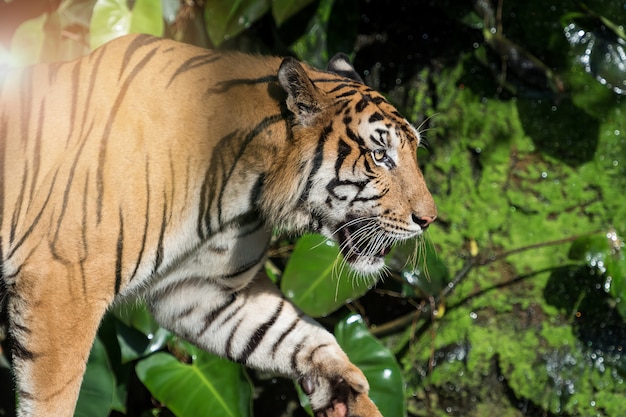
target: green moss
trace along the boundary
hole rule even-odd
[[[626,216],[626,205],[617,190],[626,189],[626,119],[620,106],[611,109],[601,121],[570,102],[554,103],[519,99],[504,101],[481,97],[458,81],[463,75],[460,65],[439,74],[425,74],[436,81],[439,106],[431,125],[437,137],[427,168],[427,179],[438,203],[440,216],[445,227],[435,226],[430,235],[441,259],[454,275],[467,259],[467,241],[475,241],[483,259],[506,251],[607,228]],[[450,394],[468,407],[460,415],[519,415],[511,396],[530,406],[555,414],[621,416],[626,388],[618,363],[609,359],[605,352],[586,345],[573,317],[582,296],[592,289],[589,279],[575,289],[568,267],[572,262],[568,257],[569,243],[522,251],[497,262],[474,268],[445,301],[448,307],[444,317],[436,321],[432,332],[425,332],[412,345],[403,361],[414,403],[420,405],[428,395],[431,405],[444,406]],[[569,289],[568,296],[554,292],[557,284]],[[433,354],[435,367],[429,372],[428,361]]]

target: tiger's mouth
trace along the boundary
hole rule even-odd
[[[391,246],[388,238],[386,239],[381,236],[380,228],[373,225],[372,222],[364,221],[357,222],[351,221],[346,223],[338,228],[337,237],[341,252],[345,260],[350,263],[355,263],[361,258],[368,257],[370,258],[381,259],[387,255],[391,250]]]

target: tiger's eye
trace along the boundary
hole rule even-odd
[[[377,149],[372,151],[372,155],[375,161],[378,162],[382,162],[385,160],[386,156],[386,151],[383,149]]]

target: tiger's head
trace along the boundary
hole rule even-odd
[[[287,142],[266,178],[261,204],[264,211],[273,221],[275,225],[297,230],[318,232],[338,242],[342,255],[355,271],[364,274],[375,274],[384,267],[384,258],[394,243],[420,235],[437,216],[436,207],[419,168],[416,154],[420,141],[420,134],[383,96],[364,85],[345,55],[339,54],[332,59],[326,73],[302,65],[292,57],[284,59],[278,72],[278,82],[286,93],[286,104],[290,127]]]

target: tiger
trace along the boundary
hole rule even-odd
[[[128,35],[111,41],[78,60],[1,71],[0,78],[0,273],[11,338],[19,417],[72,416],[90,350],[103,315],[116,302],[143,299],[159,325],[205,350],[252,368],[290,377],[301,385],[316,416],[381,416],[368,394],[369,382],[338,345],[333,335],[294,306],[267,276],[263,267],[274,230],[318,233],[337,243],[342,257],[356,274],[379,277],[385,269],[384,258],[394,243],[420,236],[435,219],[438,211],[416,160],[421,135],[383,96],[365,85],[345,54],[336,55],[322,71],[295,59],[210,50],[147,35]]]

